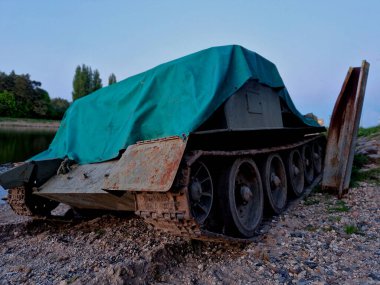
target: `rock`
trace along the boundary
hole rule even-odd
[[[306,235],[302,232],[293,232],[291,233],[290,234],[291,238],[292,237],[302,238]]]
[[[303,263],[309,267],[309,268],[314,269],[319,265],[315,262],[311,261],[306,261]]]
[[[311,283],[311,282],[307,280],[302,278],[303,279],[300,279],[297,283],[297,285],[307,285]]]
[[[287,269],[283,268],[282,268],[277,271],[277,272],[279,275],[278,281],[281,283],[283,283],[287,282],[291,280],[291,278]]]
[[[375,273],[373,272],[368,275],[368,276],[374,280],[376,281],[380,281],[380,273]]]

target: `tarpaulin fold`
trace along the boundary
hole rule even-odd
[[[265,85],[281,89],[278,93],[283,99],[293,113],[297,116],[307,125],[318,126],[313,120],[303,117],[296,109],[287,91],[275,65],[256,53],[236,45],[209,48],[160,65],[147,71],[128,78],[115,84],[98,90],[89,95],[75,101],[66,112],[54,139],[47,150],[30,159],[39,160],[67,157],[81,164],[99,162],[109,160],[118,156],[120,150],[141,140],[155,139],[168,136],[188,134],[196,129],[224,102],[249,80],[254,79]]]

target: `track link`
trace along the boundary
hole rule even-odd
[[[27,197],[26,199],[26,194],[25,187],[21,186],[22,187],[18,187],[11,189],[8,190],[8,198],[7,200],[10,206],[15,213],[19,215],[26,216],[32,216],[34,215],[32,211],[29,208],[26,203]]]
[[[211,232],[205,229],[204,225],[199,224],[191,214],[190,207],[188,188],[190,180],[190,166],[201,157],[206,156],[210,157],[223,156],[253,156],[259,154],[268,154],[272,152],[285,151],[295,148],[307,143],[324,138],[320,135],[299,142],[283,146],[256,150],[232,151],[193,151],[185,156],[183,165],[175,186],[169,192],[135,192],[136,202],[136,214],[144,219],[146,223],[151,224],[154,228],[176,236],[193,239],[209,241],[226,242],[249,242],[253,238],[236,238],[220,233]],[[321,178],[319,175],[308,188],[312,188],[318,184]]]
[[[8,196],[7,200],[9,204],[13,211],[19,215],[26,216],[48,216],[53,209],[57,207],[59,203],[45,198],[39,197],[35,197],[32,192],[32,190],[28,190],[25,186],[19,186],[21,187],[16,187],[8,190]]]

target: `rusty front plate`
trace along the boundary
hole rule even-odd
[[[119,161],[112,170],[104,184],[104,189],[108,191],[116,190],[127,191],[154,191],[163,192],[167,191],[171,188],[187,143],[178,137],[169,137],[162,139],[142,142],[129,146]]]

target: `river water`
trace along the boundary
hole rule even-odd
[[[50,128],[6,128],[0,127],[0,165],[7,163],[14,162],[19,162],[24,161],[28,159],[42,151],[48,148],[48,147],[55,135],[56,129]],[[3,201],[1,199],[7,192],[0,186],[0,205]],[[4,167],[0,167],[0,172],[5,171]]]

